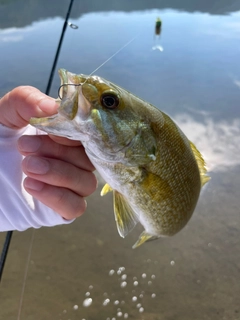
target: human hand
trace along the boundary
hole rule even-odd
[[[41,136],[22,136],[18,142],[18,148],[20,153],[25,156],[22,165],[23,170],[27,176],[24,182],[24,186],[27,192],[43,203],[48,206],[61,215],[64,219],[72,219],[80,215],[85,211],[86,205],[84,198],[92,193],[96,188],[97,182],[93,173],[94,168],[87,156],[81,143],[77,141],[72,141],[65,138],[43,135]],[[28,124],[31,117],[40,117],[49,116],[57,112],[58,105],[55,100],[45,95],[35,88],[26,86],[22,86],[14,89],[0,100],[0,123],[13,129],[18,129],[22,128]]]
[[[92,172],[94,168],[85,153],[83,146],[69,146],[60,144],[54,141],[46,135],[30,136],[25,135],[20,138],[18,142],[18,146],[20,153],[26,156],[22,163],[23,170],[27,177],[24,182],[24,186],[27,192],[43,203],[51,208],[66,219],[72,219],[81,215],[86,210],[86,202],[83,198],[95,191],[97,184],[95,176]]]
[[[33,87],[29,86],[19,86],[6,94],[5,96],[0,99],[0,122],[6,126],[13,129],[19,129],[24,127],[28,124],[31,117],[43,117],[52,115],[56,113],[58,106],[54,99],[47,96],[37,89]]]

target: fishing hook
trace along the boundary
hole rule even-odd
[[[66,83],[64,84],[62,84],[58,89],[58,97],[61,101],[62,99],[62,98],[60,94],[62,87],[67,86],[73,86],[77,87],[82,85],[80,82],[80,84]]]

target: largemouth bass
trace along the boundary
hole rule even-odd
[[[102,190],[101,195],[113,191],[115,219],[120,236],[125,237],[139,221],[144,229],[134,247],[141,245],[146,241],[153,240],[163,236],[172,236],[184,227],[192,215],[198,200],[201,188],[209,179],[207,175],[204,161],[200,153],[169,116],[155,107],[116,85],[102,78],[95,76],[76,75],[60,68],[59,72],[61,80],[61,99],[56,100],[61,104],[57,114],[47,118],[31,118],[30,124],[48,133],[69,138],[75,140],[80,140],[85,148],[87,154],[97,170],[107,183]]]

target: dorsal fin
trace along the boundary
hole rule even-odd
[[[201,184],[201,186],[205,185],[211,178],[206,174],[207,172],[206,165],[204,160],[201,154],[194,144],[190,141],[189,140],[190,146],[197,162],[200,174]]]

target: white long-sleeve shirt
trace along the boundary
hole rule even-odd
[[[17,141],[20,136],[24,134],[32,135],[36,133],[36,129],[30,126],[20,130],[16,130],[8,128],[0,124],[0,231],[16,230],[21,231],[25,230],[31,227],[35,228],[39,228],[42,226],[53,226],[63,224],[67,224],[73,221],[65,220],[58,214],[48,207],[32,197],[31,195],[27,193],[23,187],[23,181],[25,176],[21,168],[21,164],[23,157],[18,151],[17,146]]]

